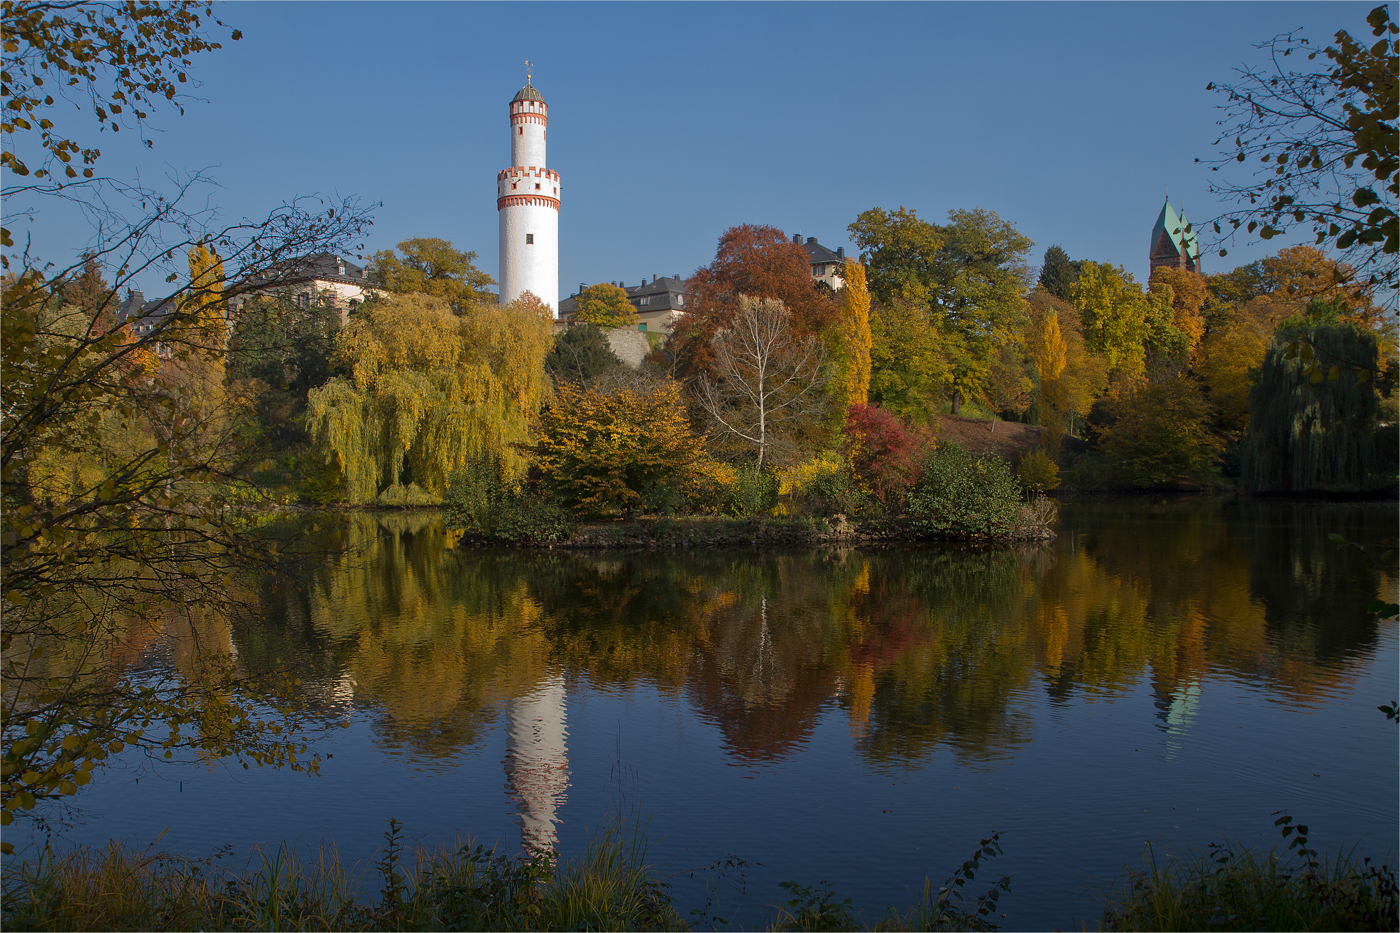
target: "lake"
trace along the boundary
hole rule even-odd
[[[1376,622],[1364,609],[1379,594],[1395,598],[1394,562],[1382,569],[1327,539],[1333,532],[1374,551],[1397,535],[1396,504],[1139,499],[1064,503],[1055,541],[1004,548],[947,545],[805,551],[568,552],[458,549],[433,513],[320,514],[269,528],[281,537],[301,527],[319,556],[296,566],[292,583],[256,582],[249,594],[260,608],[253,620],[214,633],[248,670],[292,664],[329,728],[315,742],[324,759],[319,777],[194,760],[156,763],[128,750],[81,792],[61,839],[97,845],[112,836],[203,856],[226,844],[238,852],[289,838],[308,848],[333,840],[344,858],[370,859],[391,816],[418,842],[450,842],[458,834],[511,849],[555,845],[565,856],[582,852],[589,831],[617,812],[639,818],[682,917],[707,901],[736,928],[764,925],[787,895],[777,883],[829,880],[873,922],[884,907],[910,905],[927,875],[939,884],[994,831],[1005,849],[976,879],[1013,878],[997,921],[1011,930],[1095,923],[1099,892],[1154,844],[1203,847],[1224,837],[1265,846],[1278,839],[1272,814],[1284,808],[1311,828],[1313,844],[1394,857],[1400,824],[1396,794],[1400,731],[1375,708],[1398,697],[1397,621]],[[140,652],[143,665],[178,664],[178,647],[154,641]]]

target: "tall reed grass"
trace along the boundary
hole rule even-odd
[[[568,861],[544,852],[522,860],[472,843],[434,850],[402,843],[399,823],[391,820],[385,846],[373,867],[381,885],[378,900],[363,898],[367,871],[348,868],[333,847],[323,847],[312,859],[303,859],[287,844],[258,850],[241,866],[223,866],[219,856],[197,859],[134,848],[115,841],[100,849],[81,848],[59,855],[46,847],[35,860],[8,860],[0,901],[5,930],[525,930],[681,930],[686,928],[646,860],[646,846],[640,830],[610,820],[590,836],[582,857]]]
[[[1102,924],[1104,930],[1266,930],[1277,931],[1398,930],[1396,872],[1388,865],[1377,866],[1353,852],[1322,856],[1308,844],[1308,828],[1282,813],[1276,821],[1289,845],[1283,855],[1275,848],[1263,853],[1227,842],[1211,844],[1208,851],[1160,851],[1148,844],[1142,869],[1130,870],[1121,884],[1106,896]]]
[[[47,848],[32,859],[6,859],[0,906],[5,930],[687,930],[671,901],[666,883],[648,863],[643,827],[614,817],[590,834],[582,856],[566,860],[544,852],[523,859],[471,843],[434,849],[403,843],[400,824],[392,820],[378,859],[370,867],[348,867],[332,846],[303,859],[289,844],[256,850],[242,864],[233,864],[228,851],[196,859],[118,843],[59,854]],[[1308,831],[1285,814],[1277,822],[1290,846],[1281,854],[1216,843],[1206,852],[1165,852],[1149,846],[1142,866],[1105,894],[1101,930],[1397,930],[1395,871],[1350,854],[1322,857],[1308,843]],[[869,925],[827,880],[811,887],[785,881],[787,895],[770,930],[998,930],[998,898],[1011,887],[1005,874],[979,894],[974,879],[1002,849],[995,833],[937,889],[929,880],[907,910],[888,909]],[[696,922],[722,928],[724,919],[711,917],[708,903]],[[377,875],[378,899],[364,895]]]

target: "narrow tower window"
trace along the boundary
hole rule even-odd
[[[523,125],[518,128],[518,133],[519,135],[523,135]]]
[[[530,233],[526,233],[526,245],[533,245],[534,241],[534,235]]]

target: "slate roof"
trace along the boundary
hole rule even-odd
[[[808,254],[809,258],[809,263],[813,265],[844,262],[844,246],[839,252],[833,251],[817,242],[816,237],[808,237],[802,245]],[[794,243],[800,239],[800,235],[794,235]]]
[[[686,291],[686,281],[678,276],[672,277],[657,277],[652,281],[629,287],[621,283],[614,283],[624,288],[635,310],[647,313],[670,310],[685,311],[684,298]],[[558,309],[560,317],[571,317],[577,309],[577,299],[579,292],[559,302]],[[640,303],[643,297],[648,299],[646,306]],[[580,292],[588,286],[581,284]]]
[[[129,289],[126,297],[119,303],[116,314],[116,322],[120,325],[131,321],[139,333],[149,329],[172,312],[173,307],[165,302],[155,300],[145,301],[143,292],[139,290]],[[147,319],[140,324],[134,323],[142,318]]]
[[[1178,217],[1167,200],[1164,204],[1152,232],[1149,250],[1155,250],[1162,234],[1167,233],[1179,255],[1186,255],[1199,266],[1200,254],[1198,238],[1194,230],[1187,232],[1188,223],[1184,212]]]
[[[527,84],[513,97],[512,102],[524,100],[532,100],[544,102],[542,95],[531,85]]]
[[[331,281],[367,287],[368,282],[364,268],[339,255],[323,252],[290,261],[270,271],[265,275],[252,278],[248,283],[255,288],[265,288],[271,286],[287,286],[310,281]]]

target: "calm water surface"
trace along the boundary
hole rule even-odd
[[[192,762],[156,765],[128,754],[85,790],[65,841],[97,844],[114,835],[143,846],[169,827],[160,844],[197,855],[293,838],[308,848],[333,839],[343,857],[370,858],[391,815],[421,842],[450,841],[457,833],[514,848],[552,844],[573,855],[609,812],[639,813],[682,915],[705,902],[707,884],[732,926],[761,926],[784,896],[777,882],[830,880],[873,921],[885,905],[907,906],[927,875],[940,882],[990,833],[1001,830],[1004,850],[989,874],[1011,874],[1004,928],[1047,928],[1097,920],[1096,894],[1152,842],[1201,847],[1226,835],[1253,845],[1273,842],[1272,812],[1285,808],[1311,827],[1314,841],[1383,857],[1397,849],[1397,730],[1374,707],[1397,697],[1397,623],[1376,623],[1363,609],[1376,595],[1395,593],[1395,579],[1326,540],[1332,531],[1374,549],[1397,534],[1396,505],[1141,501],[1065,504],[1057,540],[1041,546],[986,550],[955,547],[812,552],[532,553],[458,550],[432,515],[358,515],[317,521],[332,556],[306,565],[292,586],[261,587],[259,621],[224,634],[245,667],[293,663],[334,729],[317,744],[325,759],[320,777]],[[695,873],[731,854],[747,867]]]

